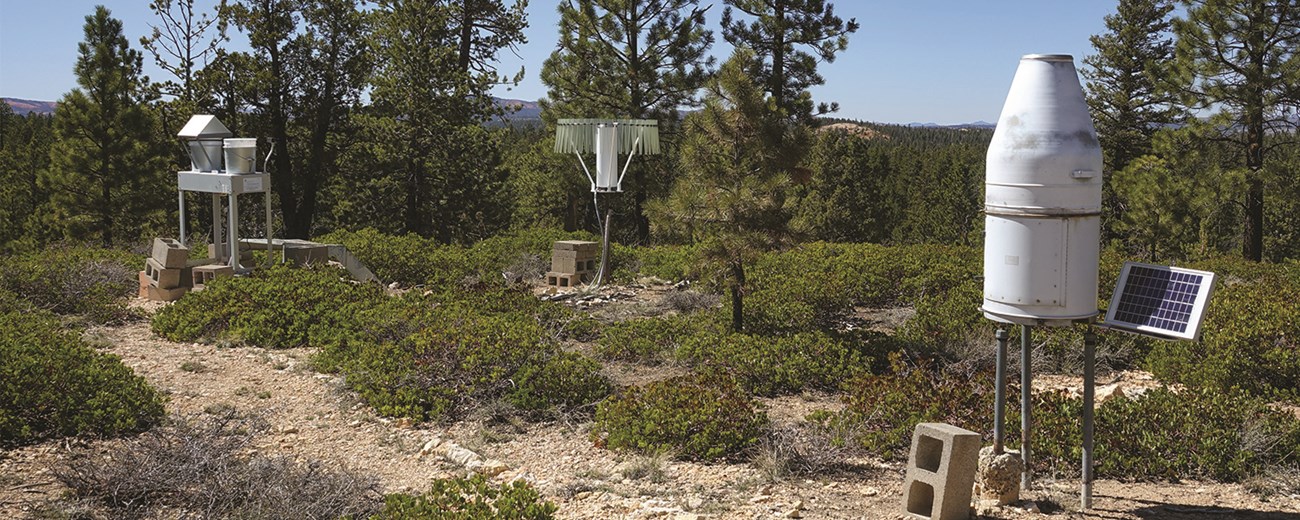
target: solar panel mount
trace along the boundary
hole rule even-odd
[[[1164,339],[1198,340],[1200,335],[1202,321],[1215,281],[1215,273],[1182,268],[1131,262],[1126,262],[1118,279],[1103,326]]]

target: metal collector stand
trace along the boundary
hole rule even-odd
[[[1095,381],[1095,350],[1097,337],[1090,324],[1084,335],[1084,360],[1082,426],[1083,435],[1081,485],[1081,507],[1085,510],[1091,508],[1092,496]],[[1032,486],[1031,451],[1032,409],[1031,336],[1032,326],[1021,325],[1021,456],[1024,467],[1022,475],[1022,489],[1029,490]],[[1004,451],[1007,354],[1009,333],[1000,325],[995,335],[997,342],[994,423],[994,452],[1001,455]]]

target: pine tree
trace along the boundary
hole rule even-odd
[[[372,37],[378,69],[372,78],[372,107],[365,119],[365,133],[375,144],[373,167],[380,173],[369,181],[369,187],[387,188],[401,203],[401,230],[435,238],[442,242],[466,242],[479,239],[503,226],[508,217],[508,206],[501,200],[503,180],[499,173],[499,137],[483,124],[502,113],[489,92],[500,79],[491,67],[497,53],[523,38],[521,32],[471,40],[469,68],[462,67],[461,30],[464,3],[380,1]],[[521,21],[511,30],[522,31]]]
[[[678,120],[677,109],[697,105],[697,95],[715,62],[706,54],[713,42],[713,34],[705,28],[705,8],[699,7],[697,0],[565,0],[559,5],[560,18],[558,47],[544,63],[540,78],[549,88],[545,115],[552,121],[558,117],[579,117],[660,119],[668,135],[670,126]],[[666,187],[672,172],[662,160],[651,159],[631,167],[629,188],[633,196],[632,213],[638,242],[645,243],[649,238],[649,221],[644,215],[644,203],[661,188],[648,185],[653,178]]]
[[[1104,154],[1105,183],[1103,224],[1105,238],[1114,237],[1117,224],[1123,220],[1124,201],[1116,195],[1115,173],[1126,168],[1130,162],[1151,152],[1153,134],[1179,119],[1175,98],[1157,86],[1162,76],[1161,71],[1173,58],[1173,43],[1170,37],[1169,15],[1173,8],[1172,0],[1120,0],[1116,12],[1105,17],[1106,33],[1092,36],[1090,40],[1097,53],[1084,58],[1088,101]],[[1134,180],[1146,177],[1130,176]]]
[[[847,48],[849,34],[855,33],[860,26],[855,19],[843,20],[834,14],[833,5],[825,0],[727,0],[722,17],[723,39],[737,47],[747,47],[757,53],[749,71],[774,99],[778,106],[796,119],[807,121],[813,116],[814,106],[809,88],[825,83],[816,70],[819,61],[833,63],[837,54]],[[838,103],[822,103],[816,107],[817,113],[824,114],[838,109]],[[751,17],[749,22],[736,18],[733,9]]]
[[[1097,54],[1084,58],[1089,104],[1102,146],[1105,151],[1107,172],[1122,170],[1131,161],[1150,152],[1153,133],[1177,119],[1174,97],[1157,88],[1161,68],[1173,58],[1173,43],[1169,35],[1170,28],[1169,15],[1173,8],[1172,0],[1120,0],[1116,13],[1105,16],[1106,33],[1089,38]]]
[[[790,214],[785,202],[793,170],[802,160],[811,143],[811,133],[805,126],[792,123],[786,113],[775,105],[746,71],[755,58],[752,51],[739,48],[710,82],[702,110],[685,119],[681,159],[687,173],[675,183],[670,197],[653,205],[658,231],[670,236],[682,237],[703,244],[705,257],[719,268],[721,278],[726,280],[732,303],[732,328],[738,332],[744,330],[743,296],[746,291],[745,266],[756,254],[779,246],[787,240]]]
[[[39,247],[46,237],[42,236],[38,209],[48,200],[48,194],[37,184],[40,178],[47,170],[50,163],[50,149],[54,135],[51,116],[33,113],[24,116],[15,115],[8,103],[0,102],[0,221],[5,223],[0,229],[0,254]]]
[[[239,80],[224,87],[238,90],[242,99],[227,99],[229,106],[223,111],[248,125],[231,125],[233,131],[268,137],[276,150],[267,166],[284,224],[284,235],[291,238],[310,238],[318,214],[317,201],[323,185],[335,169],[336,147],[347,131],[352,108],[358,104],[370,69],[370,55],[365,40],[370,16],[359,9],[357,0],[242,0],[223,8],[222,16],[247,34],[253,52],[223,55],[216,74],[206,79],[222,82],[221,71]],[[240,114],[239,104],[247,103],[251,114]]]
[[[1203,124],[1216,130],[1214,138],[1234,143],[1246,169],[1245,210],[1242,249],[1244,258],[1257,261],[1263,258],[1265,177],[1264,170],[1268,152],[1279,146],[1294,146],[1295,139],[1268,140],[1268,136],[1291,135],[1298,124],[1289,110],[1300,104],[1296,85],[1300,84],[1300,0],[1183,0],[1187,15],[1172,22],[1177,41],[1171,87],[1190,110],[1216,114]]]
[[[51,151],[51,166],[42,178],[42,185],[50,191],[50,223],[59,228],[67,239],[80,240],[95,237],[106,247],[135,238],[148,218],[157,218],[174,197],[165,178],[166,164],[155,140],[155,118],[148,105],[152,100],[152,89],[141,73],[142,55],[129,47],[119,20],[112,18],[108,9],[98,6],[94,14],[86,17],[85,39],[78,47],[78,56],[74,70],[79,85],[62,98],[54,117],[56,141]]]

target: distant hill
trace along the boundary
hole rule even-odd
[[[506,115],[505,119],[513,121],[534,120],[540,120],[542,108],[538,102],[515,99],[501,98],[493,98],[498,106],[514,108],[518,110]]]
[[[0,98],[11,107],[14,113],[18,115],[26,115],[30,113],[35,113],[48,115],[53,113],[58,103],[50,101],[40,101],[11,98]]]
[[[997,124],[988,122],[981,120],[973,122],[949,125],[941,125],[931,122],[922,123],[916,122],[909,123],[903,126],[918,128],[939,128],[962,129],[974,128],[981,129],[994,129]]]

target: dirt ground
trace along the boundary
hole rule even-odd
[[[420,491],[433,479],[464,475],[468,470],[428,449],[431,440],[449,441],[504,463],[506,469],[493,477],[495,481],[527,480],[558,506],[560,518],[615,519],[900,518],[904,466],[867,459],[845,460],[833,473],[772,481],[760,463],[698,464],[611,452],[595,447],[588,436],[588,424],[561,422],[488,426],[472,420],[445,427],[422,425],[380,417],[345,390],[340,377],[315,373],[307,367],[311,349],[272,350],[169,342],[152,335],[147,322],[88,330],[95,341],[169,395],[168,412],[195,415],[219,406],[262,413],[272,426],[256,449],[357,469],[378,477],[385,491]],[[1192,482],[1164,483],[1096,482],[1092,510],[1078,511],[1078,483],[1041,481],[1020,505],[982,510],[979,518],[1212,519],[1300,520],[1300,496],[1260,498],[1233,484]],[[19,518],[64,491],[48,471],[80,446],[104,450],[114,441],[81,442],[60,440],[0,453],[0,518]],[[797,422],[814,409],[833,409],[839,405],[834,395],[808,395],[766,400],[769,414],[778,425]],[[654,380],[634,366],[620,365],[609,368],[616,382]],[[1139,388],[1149,385],[1143,374],[1124,374],[1117,381]],[[623,301],[611,305],[646,305]]]

